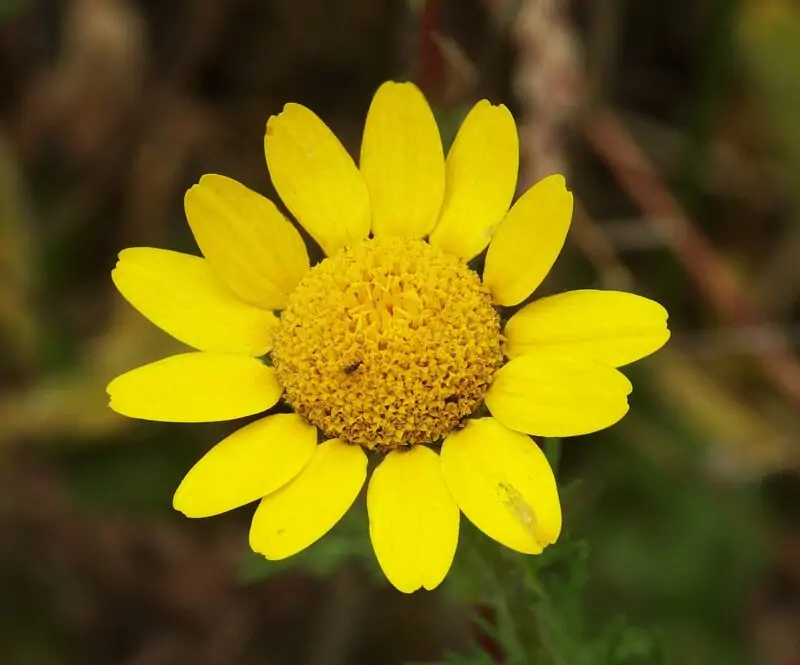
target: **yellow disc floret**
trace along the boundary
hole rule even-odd
[[[330,436],[369,448],[380,449],[437,441],[478,407],[502,358],[499,319],[486,288],[464,262],[420,240],[389,238],[366,240],[322,261],[308,273],[291,295],[280,319],[271,357],[288,401],[294,409]]]

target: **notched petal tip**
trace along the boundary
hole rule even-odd
[[[184,210],[187,219],[191,219],[191,217],[199,207],[203,205],[204,200],[207,196],[212,185],[212,181],[208,179],[210,174],[205,174],[200,177],[199,181],[190,186],[186,191],[183,198]]]
[[[487,252],[483,276],[484,282],[491,290],[494,303],[503,306],[514,306],[525,300],[541,283],[552,267],[565,242],[572,219],[574,203],[572,193],[566,189],[566,180],[562,174],[553,174],[542,179],[522,194],[499,225]]]
[[[280,123],[285,120],[287,116],[301,109],[306,108],[301,105],[289,102],[285,104],[279,113],[269,116],[266,123],[265,137],[270,137],[274,136]]]
[[[540,183],[551,189],[552,195],[556,197],[561,197],[563,204],[569,204],[571,211],[574,209],[574,195],[572,190],[568,187],[565,175],[558,173],[554,173],[543,178],[536,184]]]
[[[632,393],[633,387],[631,382],[626,375],[625,375],[618,369],[616,369],[616,373],[618,376],[620,386],[624,387],[624,394],[626,397]]]
[[[189,200],[197,195],[197,191],[200,185],[199,182],[192,185],[188,188],[184,194],[184,204],[186,204]]]
[[[405,89],[414,91],[422,94],[420,89],[414,82],[406,80],[400,81],[389,80],[381,84],[378,88],[375,94],[377,95],[381,91]]]
[[[134,253],[136,248],[124,248],[118,252],[117,256],[117,260],[115,265],[115,269],[120,267],[121,262],[125,260],[129,257]]]
[[[236,186],[244,186],[236,180],[220,174],[211,173],[207,173],[201,175],[197,182],[191,185],[186,191],[184,195],[184,203],[198,202],[198,198],[214,193],[221,186],[231,185]]]
[[[114,269],[112,269],[112,273],[116,270],[126,267],[123,264],[130,265],[143,259],[145,260],[154,253],[178,253],[173,251],[159,248],[138,246],[124,248],[117,253],[117,260]]]
[[[665,328],[668,326],[669,317],[669,313],[667,309],[660,303],[654,300],[650,300],[655,305],[661,316],[663,316]]]
[[[172,503],[173,509],[180,513],[186,517],[192,519],[199,517],[199,516],[190,514],[191,512],[187,506],[183,505],[182,498],[182,492],[179,486],[173,495]]]
[[[496,104],[487,99],[484,98],[475,103],[472,109],[472,113],[477,111],[482,112],[486,109],[486,112],[494,114],[498,116],[509,116],[513,122],[513,116],[508,108],[505,104],[501,103]]]
[[[567,187],[566,178],[563,174],[559,173],[554,173],[541,178],[540,182],[535,184],[543,183],[547,183],[553,187],[560,186],[567,194],[572,195],[572,191]]]
[[[114,392],[115,389],[113,380],[106,388],[108,399],[107,407],[120,416],[127,418],[137,418],[137,415],[131,413],[121,405],[120,400],[115,398]]]
[[[186,190],[186,192],[183,197],[185,202],[187,198],[191,198],[195,197],[201,193],[201,191],[209,187],[213,187],[215,181],[230,180],[232,179],[216,173],[205,173],[200,176],[199,180]]]

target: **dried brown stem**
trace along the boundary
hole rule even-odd
[[[621,186],[636,204],[644,211],[671,248],[700,292],[719,315],[730,322],[742,325],[765,325],[768,319],[742,287],[731,270],[724,262],[707,239],[696,227],[674,197],[669,192],[656,170],[613,111],[602,107],[586,120],[584,131],[590,145],[606,163]],[[759,358],[763,370],[788,398],[800,406],[800,361],[791,351],[783,332],[775,331],[781,342],[763,351]]]

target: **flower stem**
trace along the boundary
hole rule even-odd
[[[554,475],[558,478],[558,473],[561,456],[561,438],[545,438],[543,447],[545,455],[550,465]]]

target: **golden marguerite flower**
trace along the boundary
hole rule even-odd
[[[574,291],[540,299],[516,311],[502,331],[498,308],[520,305],[544,279],[564,244],[572,213],[572,198],[561,175],[549,176],[524,193],[509,210],[518,177],[518,135],[508,108],[481,101],[468,113],[446,158],[431,108],[414,84],[389,82],[379,88],[368,111],[358,167],[325,124],[307,108],[291,103],[267,123],[265,146],[268,170],[282,202],[328,256],[312,268],[301,236],[270,200],[223,176],[206,174],[185,196],[186,215],[203,257],[150,248],[124,249],[111,276],[122,295],[148,319],[196,351],[169,357],[123,374],[109,384],[110,407],[127,417],[176,422],[223,421],[265,412],[283,398],[295,411],[264,416],[219,442],[188,473],[174,495],[174,506],[189,517],[209,517],[260,499],[249,534],[252,548],[269,559],[285,559],[317,541],[347,512],[366,482],[369,454],[379,459],[366,491],[370,535],[378,561],[390,582],[403,592],[434,588],[445,578],[457,546],[460,512],[493,539],[514,550],[536,555],[560,536],[561,514],[555,479],[540,448],[528,435],[559,437],[586,434],[612,425],[626,413],[631,384],[616,368],[655,352],[669,338],[664,307],[637,295],[611,291]],[[482,279],[466,263],[488,247]]]

